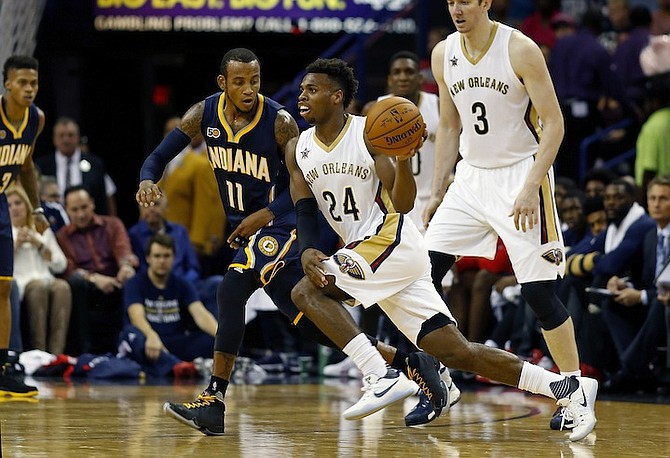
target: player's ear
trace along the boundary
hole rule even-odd
[[[224,90],[225,88],[225,76],[224,76],[220,74],[217,77],[216,82],[217,80],[217,84],[221,90]]]
[[[343,101],[344,94],[342,89],[336,89],[331,95],[331,97],[333,101],[336,105],[342,103]]]

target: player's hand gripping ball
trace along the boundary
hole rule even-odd
[[[380,100],[373,105],[368,112],[365,124],[365,133],[369,142],[378,152],[391,156],[406,156],[412,148],[419,148],[425,129],[425,124],[418,108],[413,102],[401,97],[394,96]]]

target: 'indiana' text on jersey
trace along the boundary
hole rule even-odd
[[[282,161],[281,154],[277,146],[274,128],[277,112],[284,107],[259,93],[256,115],[248,125],[235,132],[225,118],[224,113],[225,96],[223,91],[206,97],[201,129],[207,145],[209,162],[216,176],[222,201],[227,217],[229,225],[234,228],[248,215],[267,206],[284,189],[288,186],[288,175]]]
[[[9,121],[6,115],[0,97],[0,193],[3,193],[14,180],[32,149],[32,145],[36,137],[39,123],[38,111],[34,104],[26,109],[22,121],[18,128]]]

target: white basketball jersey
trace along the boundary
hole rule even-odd
[[[514,28],[495,22],[488,46],[480,55],[473,59],[467,52],[463,36],[458,32],[448,35],[445,45],[444,76],[446,85],[457,108],[462,124],[462,131],[460,137],[460,154],[468,164],[481,168],[494,168],[506,166],[516,163],[537,153],[540,133],[539,120],[523,85],[511,66],[509,52],[509,41]]]
[[[371,234],[375,234],[382,223],[386,213],[395,213],[390,197],[376,173],[374,161],[364,142],[365,117],[349,115],[345,125],[337,139],[328,147],[316,137],[316,128],[312,127],[300,134],[296,147],[296,162],[313,193],[321,211],[329,223],[345,243],[360,240]]]

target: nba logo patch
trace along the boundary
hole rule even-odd
[[[363,271],[361,267],[354,259],[349,256],[344,254],[339,253],[335,254],[333,258],[338,265],[341,272],[347,274],[353,278],[360,280],[364,280],[365,276]]]
[[[555,248],[545,252],[541,255],[543,259],[558,266],[563,262],[563,253],[561,249]]]

